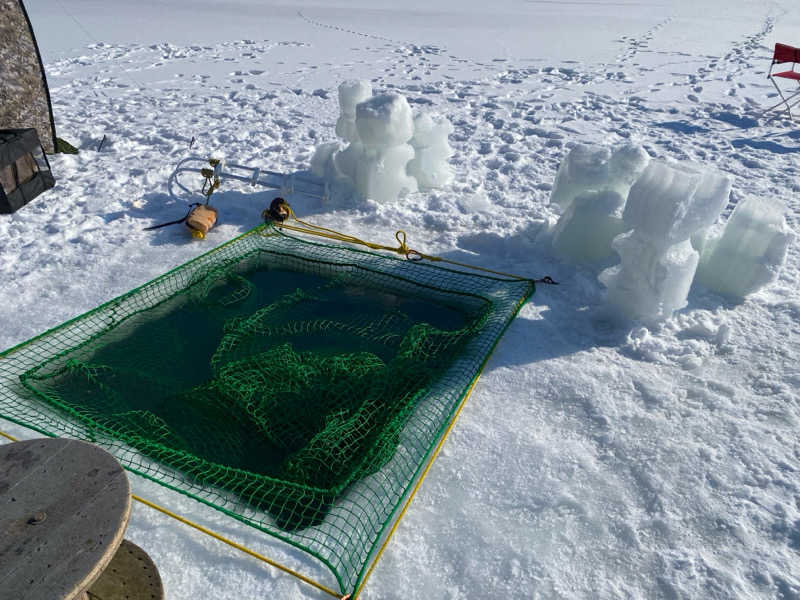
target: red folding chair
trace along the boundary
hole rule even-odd
[[[763,112],[766,113],[775,109],[785,106],[790,119],[792,119],[790,107],[800,103],[800,99],[790,102],[795,98],[800,95],[800,88],[796,91],[787,97],[779,87],[775,78],[781,78],[793,80],[800,86],[800,73],[795,70],[796,65],[800,62],[800,48],[796,48],[785,44],[777,43],[776,42],[772,62],[767,77],[772,82],[783,101]],[[792,63],[791,69],[777,73],[771,73],[776,64],[783,64],[785,63]]]

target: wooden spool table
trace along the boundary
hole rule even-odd
[[[131,496],[129,483],[123,468],[109,453],[91,444],[74,440],[46,438],[0,445],[0,596],[15,600],[123,600],[163,600],[163,591],[157,570],[143,551],[123,538],[131,512]]]

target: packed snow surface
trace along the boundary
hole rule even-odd
[[[289,198],[297,215],[315,223],[387,245],[402,228],[412,249],[532,278],[550,274],[560,286],[540,286],[498,345],[451,435],[365,588],[363,598],[648,598],[799,598],[800,588],[800,260],[797,246],[800,132],[783,114],[770,121],[760,113],[778,99],[766,76],[775,42],[800,45],[800,7],[795,0],[666,0],[660,3],[437,0],[306,3],[82,0],[28,0],[27,7],[42,50],[59,136],[80,147],[80,154],[50,157],[58,186],[15,214],[0,217],[0,347],[9,347],[94,307],[250,229],[276,194],[227,179],[216,196],[221,220],[203,242],[193,241],[182,225],[145,233],[144,227],[181,217],[199,196],[201,177],[174,173],[182,158],[218,153],[231,162],[310,178],[315,150],[353,141],[358,104],[374,96],[404,119],[425,113],[446,130],[449,149],[438,146],[431,161],[446,161],[453,178],[434,189],[423,186],[388,201],[334,193],[326,200],[298,194]],[[322,592],[138,504],[126,535],[155,559],[170,600],[220,597],[325,598]],[[187,498],[132,475],[133,491],[333,586],[332,577],[312,559]],[[643,181],[680,211],[654,214],[668,206],[625,208],[635,184],[608,167],[616,147],[641,146],[628,166],[692,164],[696,170],[674,177],[687,193],[673,198],[662,185],[666,171]],[[655,315],[620,319],[620,310],[609,311],[610,292],[597,275],[615,267],[627,273],[619,283],[644,279],[660,307]],[[595,157],[598,176],[566,203],[550,202],[560,165],[577,145],[607,148]],[[598,218],[614,249],[602,258],[580,245],[580,227],[556,226],[571,207],[574,220]],[[557,239],[591,261],[576,261],[558,250]],[[22,438],[36,434],[5,422],[2,429]],[[410,136],[396,147],[426,148],[424,140]],[[634,312],[651,304],[633,299]]]

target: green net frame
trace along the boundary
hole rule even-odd
[[[68,322],[0,354],[0,416],[49,436],[68,437],[94,442],[110,451],[127,469],[195,499],[312,555],[331,570],[342,594],[358,590],[395,520],[502,334],[534,290],[533,281],[484,275],[293,237],[266,224]],[[268,301],[254,292],[257,276],[274,288]],[[196,331],[194,322],[220,321]]]

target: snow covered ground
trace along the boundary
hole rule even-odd
[[[800,598],[800,252],[795,242],[776,283],[739,303],[694,285],[686,308],[658,325],[609,320],[596,268],[574,266],[555,257],[549,233],[558,215],[548,201],[559,164],[574,144],[640,143],[653,158],[688,160],[729,174],[734,185],[722,221],[746,197],[769,197],[785,202],[788,228],[800,232],[800,129],[782,117],[765,124],[758,113],[777,101],[766,75],[775,41],[800,46],[800,8],[791,0],[548,1],[530,0],[405,2],[344,0],[320,3],[76,0],[30,0],[26,3],[45,61],[58,134],[81,148],[80,155],[50,157],[58,187],[12,216],[0,216],[0,348],[7,348],[106,301],[253,227],[273,194],[226,181],[218,197],[222,223],[202,242],[192,241],[181,226],[145,233],[141,227],[182,217],[192,199],[169,183],[178,161],[190,155],[224,154],[229,160],[287,173],[306,172],[316,145],[335,139],[338,84],[346,79],[368,79],[375,90],[403,93],[416,111],[431,111],[451,120],[453,184],[386,203],[291,198],[295,212],[310,221],[386,244],[400,228],[419,251],[531,276],[553,275],[560,287],[540,287],[503,338],[449,440],[366,587],[363,598]],[[127,535],[155,558],[171,600],[219,597],[324,598],[324,594],[137,504]],[[303,556],[182,496],[133,477],[134,491],[331,584],[331,577]],[[33,434],[4,422],[3,429],[22,438]]]

